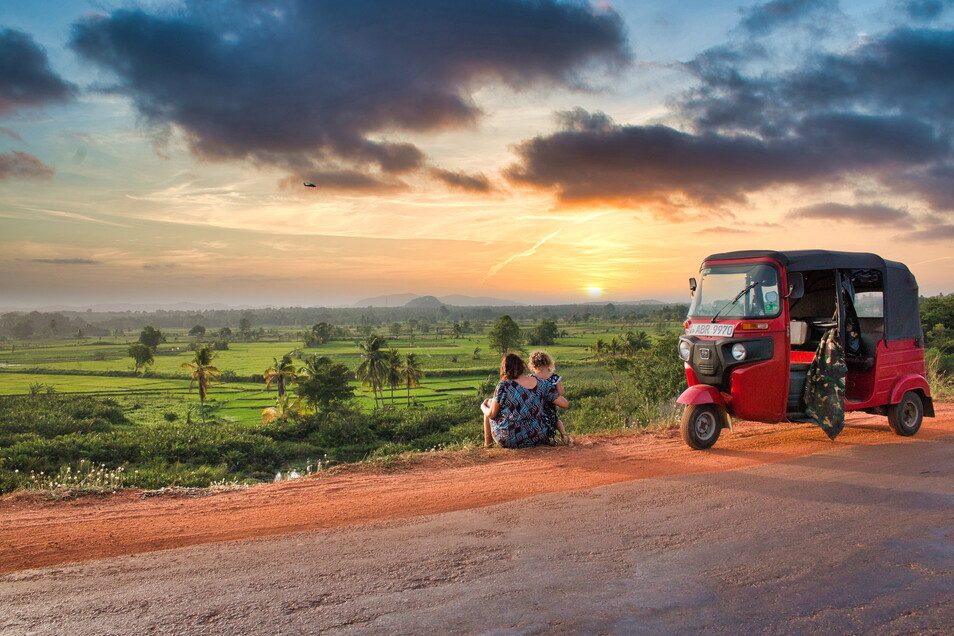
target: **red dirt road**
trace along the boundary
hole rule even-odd
[[[65,502],[46,502],[20,496],[0,497],[0,573],[199,544],[268,536],[481,507],[545,493],[586,489],[612,483],[664,476],[725,471],[791,459],[840,446],[922,442],[954,434],[954,404],[936,404],[937,418],[926,418],[920,432],[914,438],[901,438],[890,432],[884,417],[850,413],[845,431],[831,443],[817,426],[739,423],[733,432],[726,431],[714,449],[702,452],[689,450],[675,433],[580,438],[575,447],[537,448],[517,451],[495,450],[426,455],[419,464],[400,470],[357,470],[254,487],[201,498],[175,497],[142,498],[138,490]]]

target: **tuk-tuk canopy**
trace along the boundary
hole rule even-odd
[[[707,257],[704,262],[744,259],[770,258],[778,262],[789,272],[803,272],[823,270],[876,270],[881,273],[884,284],[883,305],[885,328],[885,340],[895,341],[922,337],[918,300],[918,287],[915,278],[905,265],[899,262],[886,260],[876,254],[868,253],[819,250],[772,251],[768,250],[747,250],[714,254]]]

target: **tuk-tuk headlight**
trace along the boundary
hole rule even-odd
[[[746,358],[747,352],[745,346],[741,343],[735,343],[731,348],[731,354],[733,358],[737,361],[741,361]]]
[[[688,341],[684,340],[680,340],[678,346],[679,355],[682,360],[688,360],[690,355],[690,345]]]

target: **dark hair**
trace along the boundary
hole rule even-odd
[[[526,370],[526,365],[521,357],[514,353],[507,353],[502,359],[500,367],[500,380],[513,380],[525,374]]]

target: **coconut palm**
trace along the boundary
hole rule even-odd
[[[300,400],[294,399],[288,394],[282,394],[276,400],[275,406],[266,408],[262,412],[262,423],[266,424],[277,420],[284,421],[296,414],[300,411]]]
[[[281,359],[277,358],[273,358],[273,365],[264,372],[263,377],[266,381],[266,390],[274,383],[277,387],[279,399],[286,394],[286,387],[295,380],[296,376],[295,368],[290,355],[286,354]]]
[[[198,387],[201,408],[201,412],[203,424],[205,423],[204,410],[204,403],[209,388],[212,383],[219,381],[219,371],[216,367],[212,366],[212,362],[216,356],[215,352],[207,346],[203,346],[196,349],[192,363],[183,363],[181,367],[190,369],[190,389],[194,386]]]
[[[405,358],[404,365],[399,369],[400,376],[406,386],[407,392],[407,401],[409,407],[411,403],[410,390],[420,386],[420,380],[425,375],[421,367],[421,364],[414,353],[408,353]]]
[[[594,358],[598,360],[603,358],[605,356],[607,347],[605,341],[601,338],[596,340],[596,341],[590,348]]]
[[[362,342],[358,343],[362,360],[356,370],[355,376],[361,382],[363,386],[371,388],[374,396],[375,408],[378,404],[378,394],[382,392],[383,384],[387,375],[387,367],[381,347],[384,343],[378,335],[372,333]]]
[[[391,404],[394,405],[394,392],[396,388],[400,386],[402,381],[401,368],[402,368],[400,355],[397,349],[390,349],[384,354],[385,372],[385,380],[391,391]]]

